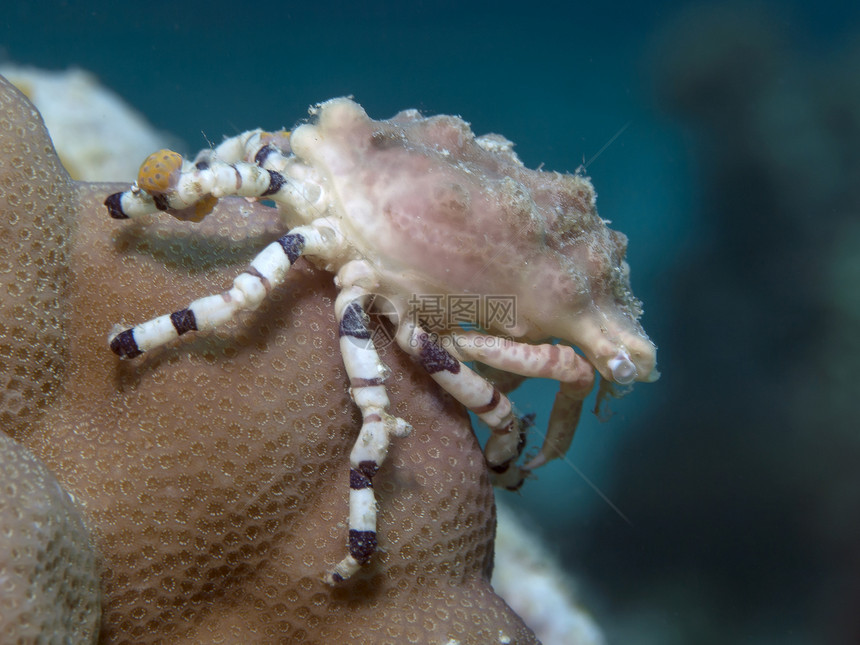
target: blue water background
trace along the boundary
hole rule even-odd
[[[660,34],[691,2],[626,3],[424,2],[400,3],[178,3],[15,3],[5,8],[0,31],[0,59],[51,69],[78,67],[91,71],[161,129],[182,137],[189,153],[245,129],[289,127],[306,116],[309,104],[334,96],[353,95],[374,118],[387,117],[404,108],[462,115],[477,133],[499,132],[512,140],[526,165],[572,172],[585,161],[597,189],[599,213],[628,235],[634,293],[646,304],[643,323],[660,348],[661,380],[612,403],[606,423],[585,414],[567,462],[553,462],[517,495],[503,493],[543,535],[567,568],[583,580],[585,597],[614,642],[848,642],[850,627],[833,627],[838,603],[857,601],[850,589],[852,578],[834,583],[830,571],[842,558],[820,535],[828,531],[797,515],[786,526],[784,510],[804,485],[789,468],[757,467],[768,451],[781,452],[780,431],[755,401],[775,401],[762,360],[721,330],[735,328],[745,312],[723,293],[706,312],[689,310],[672,287],[697,262],[718,225],[709,205],[714,179],[696,123],[667,110],[658,95],[659,58],[673,49]],[[785,34],[798,61],[812,61],[850,47],[860,32],[858,3],[826,2],[772,4],[773,31]],[[556,386],[529,382],[514,396],[521,412],[537,412],[537,431],[544,429]],[[734,424],[733,444],[714,442],[713,414]],[[762,495],[763,486],[781,511],[772,517],[744,500]],[[782,323],[778,315],[769,321],[766,312],[753,320],[763,338]],[[686,316],[710,322],[681,344]],[[799,333],[775,352],[796,353],[809,337]],[[757,5],[734,3],[739,21]],[[704,352],[684,351],[696,343],[711,348]],[[701,360],[719,354],[719,367]],[[744,254],[734,264],[743,275]],[[636,463],[637,479],[625,474]],[[727,487],[736,498],[719,497]]]

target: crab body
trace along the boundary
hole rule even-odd
[[[533,341],[555,336],[579,347],[604,376],[613,379],[608,363],[623,350],[629,354],[639,381],[653,379],[655,349],[638,322],[640,308],[629,287],[625,236],[609,229],[596,212],[594,188],[586,177],[526,169],[513,151],[513,144],[495,134],[475,138],[465,121],[451,116],[422,117],[414,110],[403,111],[388,121],[374,121],[354,102],[342,98],[319,106],[316,123],[299,126],[292,134],[291,146],[297,160],[315,171],[321,194],[326,196],[326,211],[338,220],[351,248],[350,259],[365,259],[373,268],[377,291],[391,300],[409,294],[510,294],[516,296],[517,320],[512,328],[487,330]]]
[[[594,190],[587,177],[526,169],[513,151],[513,144],[499,135],[475,136],[463,119],[450,116],[425,117],[410,109],[386,121],[371,120],[359,105],[348,99],[334,99],[312,108],[313,120],[288,133],[247,132],[199,154],[193,165],[162,151],[143,164],[139,181],[130,191],[109,196],[105,202],[112,216],[121,220],[160,209],[190,221],[199,221],[219,198],[231,195],[275,201],[289,231],[262,251],[226,292],[202,298],[179,310],[110,336],[111,348],[123,358],[132,358],[187,332],[214,328],[243,310],[254,310],[271,291],[279,287],[299,254],[334,274],[340,293],[334,306],[351,393],[364,418],[351,458],[349,554],[325,578],[330,582],[343,581],[368,562],[375,548],[376,509],[371,482],[387,452],[389,440],[412,430],[407,422],[390,416],[384,382],[387,372],[376,351],[365,311],[375,302],[396,325],[396,344],[420,362],[441,386],[484,420],[492,430],[484,455],[498,485],[516,489],[533,468],[563,454],[571,442],[584,399],[593,385],[595,368],[610,383],[656,380],[655,348],[638,322],[642,309],[630,291],[625,236],[609,229],[596,212]],[[541,451],[523,466],[515,464],[523,449],[526,424],[513,413],[505,392],[530,376],[550,377],[561,383]],[[449,318],[438,319],[424,302],[455,297],[480,301],[469,330]],[[488,315],[482,299],[507,298],[515,310],[502,320]],[[483,375],[465,364],[476,360]]]

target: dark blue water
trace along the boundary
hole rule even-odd
[[[660,347],[661,379],[612,404],[610,421],[584,418],[567,463],[555,462],[511,500],[536,524],[572,573],[580,577],[600,623],[620,643],[860,643],[860,482],[856,473],[860,450],[856,374],[860,317],[860,235],[857,192],[860,174],[860,11],[856,2],[695,4],[679,2],[625,3],[245,3],[87,3],[52,3],[6,6],[0,28],[0,58],[55,70],[75,66],[90,70],[162,129],[182,137],[189,153],[250,127],[289,127],[305,116],[309,103],[350,93],[377,119],[407,107],[462,115],[478,132],[498,131],[514,141],[525,164],[570,172],[588,159],[601,215],[627,234],[634,292],[645,302],[644,325]],[[516,401],[523,412],[537,411],[537,428],[544,428],[555,388],[539,384],[525,386]]]

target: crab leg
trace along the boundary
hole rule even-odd
[[[560,385],[550,417],[546,436],[539,453],[522,467],[523,475],[553,459],[563,456],[571,444],[583,405],[583,401],[592,389],[594,382],[594,370],[587,360],[578,354],[569,346],[548,344],[532,345],[470,331],[451,333],[452,346],[462,360],[475,360],[500,370],[529,377],[541,377],[560,381]]]
[[[232,288],[220,294],[211,295],[193,301],[185,308],[170,314],[163,315],[109,336],[110,347],[120,358],[129,359],[167,343],[188,332],[216,328],[233,319],[238,313],[256,309],[271,291],[279,286],[298,257],[303,254],[326,256],[337,242],[331,242],[338,237],[326,230],[325,234],[315,226],[299,226],[269,245],[251,261],[249,267],[234,279]]]
[[[286,167],[289,153],[289,132],[270,133],[259,130],[253,130],[226,140],[214,150],[204,150],[198,153],[194,163],[189,163],[178,153],[165,149],[153,153],[141,165],[137,180],[130,190],[109,195],[104,203],[113,219],[131,219],[164,210],[178,219],[199,222],[212,211],[219,198],[229,196],[271,199],[280,203],[286,202],[296,189],[283,173]]]
[[[391,436],[404,437],[412,430],[407,422],[388,413],[389,402],[384,383],[388,371],[381,361],[374,346],[372,336],[367,324],[364,303],[370,294],[360,287],[352,285],[342,289],[335,302],[335,315],[338,322],[341,355],[349,378],[351,396],[363,415],[362,427],[350,453],[350,474],[348,554],[323,578],[330,584],[339,583],[349,578],[372,558],[377,546],[377,510],[372,480],[387,455]],[[342,284],[348,271],[349,263],[337,275]]]
[[[495,368],[480,362],[476,362],[473,368],[476,372],[494,385],[498,390],[504,394],[508,394],[516,389],[525,381],[527,377]],[[467,358],[460,356],[461,360],[472,360]]]
[[[492,435],[484,452],[486,462],[493,474],[494,485],[515,489],[521,484],[522,478],[516,481],[506,475],[514,461],[520,456],[525,443],[525,422],[514,414],[509,399],[487,380],[453,356],[422,328],[411,322],[402,322],[396,337],[397,344],[406,352],[416,357],[432,378],[446,391],[475,414],[490,427]]]

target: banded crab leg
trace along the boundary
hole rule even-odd
[[[566,453],[572,441],[581,413],[584,400],[594,386],[594,370],[587,360],[578,354],[569,346],[548,344],[532,345],[471,331],[451,333],[452,346],[461,360],[475,360],[499,370],[529,377],[549,378],[560,382],[560,387],[553,406],[545,438],[539,453],[523,466],[510,469],[505,478],[515,486],[517,480],[521,483],[530,471]],[[492,445],[496,438],[492,435],[485,451],[492,452],[497,449]]]
[[[407,422],[388,413],[389,401],[384,383],[388,370],[379,357],[367,321],[365,304],[371,293],[358,285],[344,284],[344,279],[358,261],[344,266],[338,274],[341,290],[335,302],[335,315],[338,322],[341,355],[349,378],[351,396],[362,413],[362,427],[350,453],[348,554],[323,578],[328,584],[336,584],[348,579],[370,560],[377,548],[377,512],[375,495],[373,489],[373,479],[387,455],[392,436],[404,437],[413,429]]]
[[[476,415],[490,427],[492,434],[484,453],[494,484],[515,491],[522,483],[522,478],[516,481],[506,474],[524,449],[527,421],[518,417],[513,410],[509,399],[485,378],[452,355],[421,327],[413,322],[403,320],[395,337],[399,347],[416,358],[432,378],[447,392]]]
[[[109,195],[105,201],[109,214],[116,219],[130,219],[162,210],[182,220],[200,221],[212,210],[220,197],[229,196],[272,199],[280,203],[290,203],[295,197],[296,186],[277,169],[284,170],[288,161],[289,145],[288,132],[270,133],[254,130],[227,140],[216,149],[201,152],[193,165],[185,161],[179,154],[165,149],[154,153],[142,164],[137,181],[130,190]],[[215,328],[231,320],[240,312],[256,309],[270,292],[284,281],[286,274],[301,254],[332,257],[344,246],[342,237],[330,221],[317,220],[309,225],[296,227],[268,246],[253,259],[247,269],[234,279],[232,288],[224,292],[195,300],[185,308],[109,335],[110,348],[122,358],[132,358],[171,341],[187,332]],[[254,162],[242,161],[245,157],[252,157]]]
[[[229,290],[194,300],[186,308],[160,316],[109,336],[110,349],[121,358],[130,359],[174,340],[187,332],[217,328],[236,317],[241,311],[251,311],[257,309],[271,291],[283,283],[289,270],[300,255],[307,254],[326,257],[338,246],[337,236],[332,229],[309,225],[297,227],[263,249],[250,263],[247,269],[237,276]]]
[[[296,198],[296,186],[283,174],[289,162],[289,141],[287,132],[270,133],[254,130],[226,140],[214,150],[201,150],[193,164],[184,160],[181,155],[170,150],[159,150],[148,157],[141,165],[137,180],[130,190],[109,195],[104,203],[113,219],[129,219],[164,210],[178,219],[199,222],[212,211],[219,198],[229,196],[270,199],[283,205]]]

